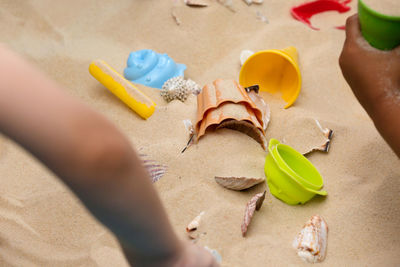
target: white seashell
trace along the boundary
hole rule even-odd
[[[241,50],[240,59],[241,65],[243,65],[248,58],[252,55],[254,54],[254,52],[250,50],[243,50],[242,52]]]
[[[204,248],[212,254],[217,262],[218,263],[220,264],[222,262],[222,258],[218,251],[217,251],[213,249],[211,249],[206,246]]]
[[[184,2],[187,6],[196,7],[207,7],[208,5],[209,4],[205,1],[201,0],[184,0]]]
[[[215,181],[220,185],[226,188],[234,190],[244,190],[261,183],[266,179],[262,178],[257,178],[237,177],[219,177],[215,176]]]
[[[253,3],[257,4],[261,4],[265,1],[261,0],[252,0]]]
[[[332,130],[328,128],[323,128],[318,120],[315,119],[317,126],[322,133],[326,138],[325,143],[321,144],[323,145],[316,146],[310,149],[302,155],[307,155],[315,151],[321,151],[327,153],[328,153],[330,148],[332,137],[333,139],[333,130]]]
[[[202,216],[206,213],[203,210],[199,215],[194,218],[188,225],[186,229],[187,232],[195,231],[199,227]]]
[[[293,242],[293,247],[298,250],[298,255],[305,261],[310,263],[314,263],[323,261],[325,257],[326,252],[327,240],[328,227],[324,219],[318,215],[314,215],[305,225]]]
[[[242,0],[248,5],[250,5],[254,2],[252,0]]]

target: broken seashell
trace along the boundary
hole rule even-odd
[[[218,264],[220,264],[222,262],[222,258],[220,254],[216,250],[208,248],[206,245],[204,248],[213,255]]]
[[[198,228],[200,224],[200,223],[202,216],[206,213],[203,211],[191,221],[186,228],[186,230],[190,238],[195,239],[196,239],[199,237],[199,233],[195,232]]]
[[[243,238],[246,234],[249,225],[251,221],[255,211],[260,209],[264,200],[265,200],[266,191],[262,192],[264,193],[259,193],[252,197],[250,201],[247,203],[245,211],[244,220],[241,227],[242,234]]]
[[[184,2],[187,6],[194,7],[207,7],[208,5],[209,4],[205,1],[201,0],[184,0]]]
[[[215,181],[220,185],[226,188],[234,190],[242,190],[247,189],[261,183],[266,179],[262,178],[257,178],[237,177],[219,177],[215,176]]]
[[[324,219],[318,215],[314,215],[305,225],[293,242],[292,246],[297,250],[298,255],[305,261],[310,263],[314,263],[323,261],[325,257],[326,252],[327,240],[328,227]]]
[[[271,114],[269,106],[264,100],[258,93],[259,91],[259,87],[258,85],[254,85],[246,88],[245,89],[251,99],[262,113],[262,123],[264,132],[265,132],[267,128],[270,121],[270,118]]]
[[[151,159],[148,159],[148,155],[140,153],[139,156],[140,157],[145,168],[148,172],[152,181],[152,183],[154,183],[161,179],[167,171],[167,166],[158,164],[157,162]]]
[[[260,130],[252,124],[250,122],[246,121],[227,120],[219,124],[219,125],[216,129],[226,128],[238,131],[243,133],[247,135],[252,138],[259,143],[260,143],[264,150],[266,149],[265,143],[266,141],[264,136]]]
[[[263,0],[243,0],[246,4],[250,6],[252,3],[258,4],[262,4],[263,2]]]
[[[256,12],[257,17],[260,21],[265,22],[267,25],[269,22],[269,21],[265,15],[264,15],[259,11]]]
[[[234,7],[233,6],[233,1],[231,0],[217,0],[218,3],[224,6],[232,12],[235,13],[236,11]]]
[[[240,61],[242,66],[248,58],[252,55],[254,54],[254,52],[250,50],[242,50],[240,56]]]
[[[181,20],[178,18],[175,12],[174,8],[172,9],[171,10],[171,15],[175,22],[178,26],[181,24]]]
[[[333,130],[327,128],[323,128],[319,122],[319,121],[315,119],[315,121],[318,127],[323,134],[327,139],[326,139],[325,143],[319,146],[314,147],[308,151],[303,154],[304,155],[310,154],[312,152],[317,151],[321,151],[327,153],[329,152],[329,150],[332,138],[333,138]]]

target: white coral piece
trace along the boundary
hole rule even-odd
[[[165,82],[162,87],[160,95],[166,100],[164,101],[170,102],[173,100],[179,100],[183,102],[188,98],[189,94],[196,94],[196,96],[199,92],[200,94],[201,88],[197,83],[190,79],[186,80],[181,76],[180,76],[169,79]]]

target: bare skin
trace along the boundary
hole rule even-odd
[[[374,123],[379,132],[396,154],[400,158],[400,46],[390,51],[380,51],[370,46],[362,36],[359,23],[358,16],[355,15],[347,19],[346,26],[346,40],[339,61],[342,72],[346,80],[350,86],[357,99],[367,112]]]
[[[126,137],[117,130],[115,126],[103,117],[64,92],[60,86],[46,77],[19,57],[0,45],[0,71],[2,75],[0,81],[0,132],[11,138],[35,156],[64,182],[74,192],[93,215],[116,235],[130,264],[137,266],[217,266],[211,254],[202,248],[188,242],[183,242],[178,239],[173,230],[158,196],[153,187],[147,173]]]

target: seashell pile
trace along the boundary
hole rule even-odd
[[[305,261],[310,263],[314,263],[323,261],[326,253],[327,241],[328,227],[325,221],[322,217],[318,215],[314,215],[305,225],[293,242],[293,248],[297,249],[297,254]]]
[[[169,79],[163,85],[160,93],[166,102],[170,102],[174,100],[179,100],[183,102],[187,100],[187,99],[190,94],[196,94],[196,96],[199,92],[200,94],[201,88],[197,83],[190,79],[186,80],[181,76],[180,76]]]

